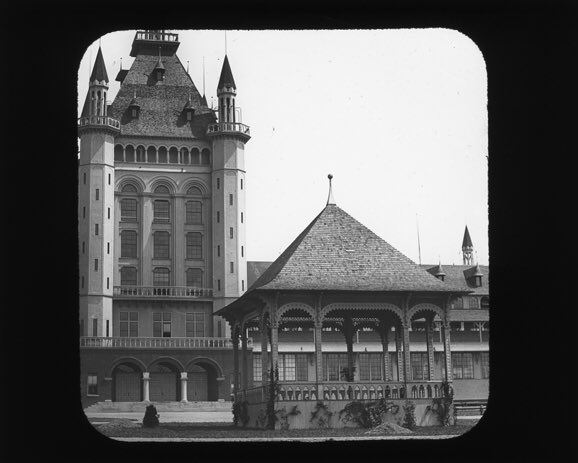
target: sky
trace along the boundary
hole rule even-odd
[[[325,207],[328,195],[328,173],[333,175],[333,195],[337,205],[416,263],[449,265],[462,263],[461,245],[466,224],[472,238],[476,258],[480,265],[488,265],[487,76],[483,55],[473,41],[460,32],[447,29],[396,29],[386,30],[211,31],[178,31],[180,44],[177,53],[199,91],[216,104],[216,87],[226,51],[237,86],[237,106],[241,107],[242,122],[250,126],[252,137],[245,147],[247,260],[272,262]],[[123,69],[129,69],[133,59],[129,54],[135,31],[110,32],[89,46],[79,66],[79,115],[87,90],[89,77],[100,43],[111,83],[109,93],[111,103],[120,85],[114,79],[122,63]]]

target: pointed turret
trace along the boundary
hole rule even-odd
[[[234,80],[228,59],[227,55],[225,55],[220,77],[217,88],[220,89],[228,87],[236,89],[235,81]]]
[[[104,60],[102,52],[101,47],[99,47],[97,55],[93,69],[90,78],[90,83],[95,81],[108,83],[109,81]]]
[[[437,267],[435,267],[431,273],[437,278],[441,280],[442,281],[444,281],[446,273],[444,271],[442,266],[441,261],[440,261]]]
[[[466,225],[462,244],[463,262],[464,265],[473,265],[473,246],[472,242],[467,225]]]
[[[164,80],[165,70],[165,68],[162,61],[161,51],[161,47],[159,45],[159,57],[154,69],[155,76],[157,81],[161,81]]]

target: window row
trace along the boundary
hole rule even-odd
[[[202,218],[203,208],[202,202],[198,201],[187,201],[185,204],[185,224],[203,224]],[[121,218],[119,219],[123,222],[138,222],[137,199],[124,198],[120,202]],[[164,200],[155,200],[153,203],[153,221],[157,223],[167,223],[171,221],[170,206],[170,201]]]
[[[125,266],[120,269],[120,286],[138,286],[137,271],[136,267]],[[163,267],[157,267],[153,269],[153,286],[171,286],[171,274],[170,269]],[[202,269],[196,268],[190,268],[185,271],[186,279],[186,286],[191,287],[200,288],[204,287],[203,282],[203,273]]]
[[[170,246],[170,236],[169,232],[163,231],[157,231],[153,233],[153,259],[171,259]],[[137,232],[134,230],[123,230],[120,234],[121,251],[120,258],[138,258],[138,251]],[[203,238],[201,233],[195,232],[190,232],[185,235],[186,249],[186,259],[203,260]]]
[[[313,379],[309,374],[314,375],[314,354],[279,354],[279,381],[308,381]],[[384,377],[383,353],[357,353],[356,380],[361,381],[382,381]],[[323,381],[343,381],[348,366],[347,353],[323,353],[322,358]],[[452,353],[452,373],[454,379],[474,379],[474,358],[472,352]],[[416,352],[410,354],[412,380],[427,380],[429,377],[427,352]],[[480,352],[480,371],[477,375],[486,380],[490,375],[489,352]],[[253,358],[253,380],[261,383],[262,377],[261,353],[254,353]],[[390,355],[390,378],[395,367],[395,356]],[[308,364],[312,367],[310,372]],[[443,364],[443,355],[441,359]]]
[[[465,296],[456,298],[452,303],[451,308],[454,309],[489,309],[490,302],[488,296],[479,297],[475,296]]]
[[[196,148],[189,149],[183,146],[180,150],[174,147],[167,148],[163,146],[159,147],[150,146],[146,148],[142,145],[135,146],[129,145],[124,146],[117,144],[114,149],[114,162],[169,164],[196,165],[211,165],[211,151],[207,148],[200,149]]]
[[[206,318],[204,312],[187,312],[185,315],[185,337],[206,337]],[[139,313],[135,311],[131,312],[119,312],[119,335],[121,337],[139,337]],[[152,321],[153,337],[171,337],[173,330],[173,321],[171,312],[154,312]]]

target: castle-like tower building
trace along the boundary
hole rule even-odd
[[[121,85],[112,104],[107,103],[109,79],[100,47],[90,78],[90,84],[78,126],[80,142],[79,177],[79,206],[80,317],[81,347],[92,350],[84,366],[90,370],[95,358],[106,354],[112,373],[104,386],[115,401],[124,394],[137,401],[148,395],[156,398],[169,396],[174,400],[194,394],[214,399],[229,396],[228,388],[219,386],[228,373],[227,363],[231,350],[229,325],[213,313],[243,294],[247,288],[244,145],[250,138],[249,127],[241,123],[235,101],[237,91],[229,61],[225,56],[217,88],[218,112],[208,106],[205,96],[201,95],[176,54],[179,44],[177,34],[156,30],[136,32],[130,53],[134,60],[129,70],[121,68],[116,78]],[[121,360],[145,351],[130,350],[129,344],[146,350],[147,342],[163,337],[165,349],[177,349],[172,357],[175,361],[149,362],[159,354],[141,362]],[[144,378],[146,385],[131,388]],[[104,350],[105,340],[113,350]],[[188,386],[180,382],[183,377],[188,380]]]

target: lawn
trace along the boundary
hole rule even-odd
[[[324,438],[355,437],[363,438],[368,437],[365,433],[368,429],[352,428],[326,429],[327,428],[307,429],[269,430],[250,428],[235,427],[229,424],[203,423],[162,423],[156,428],[144,428],[140,426],[136,427],[115,426],[111,427],[107,426],[101,427],[97,421],[93,421],[94,427],[108,437],[155,438],[215,438],[222,439],[257,438],[305,438],[309,437]],[[455,426],[445,427],[419,427],[414,430],[413,436],[460,435],[471,429],[474,423],[466,422]]]

